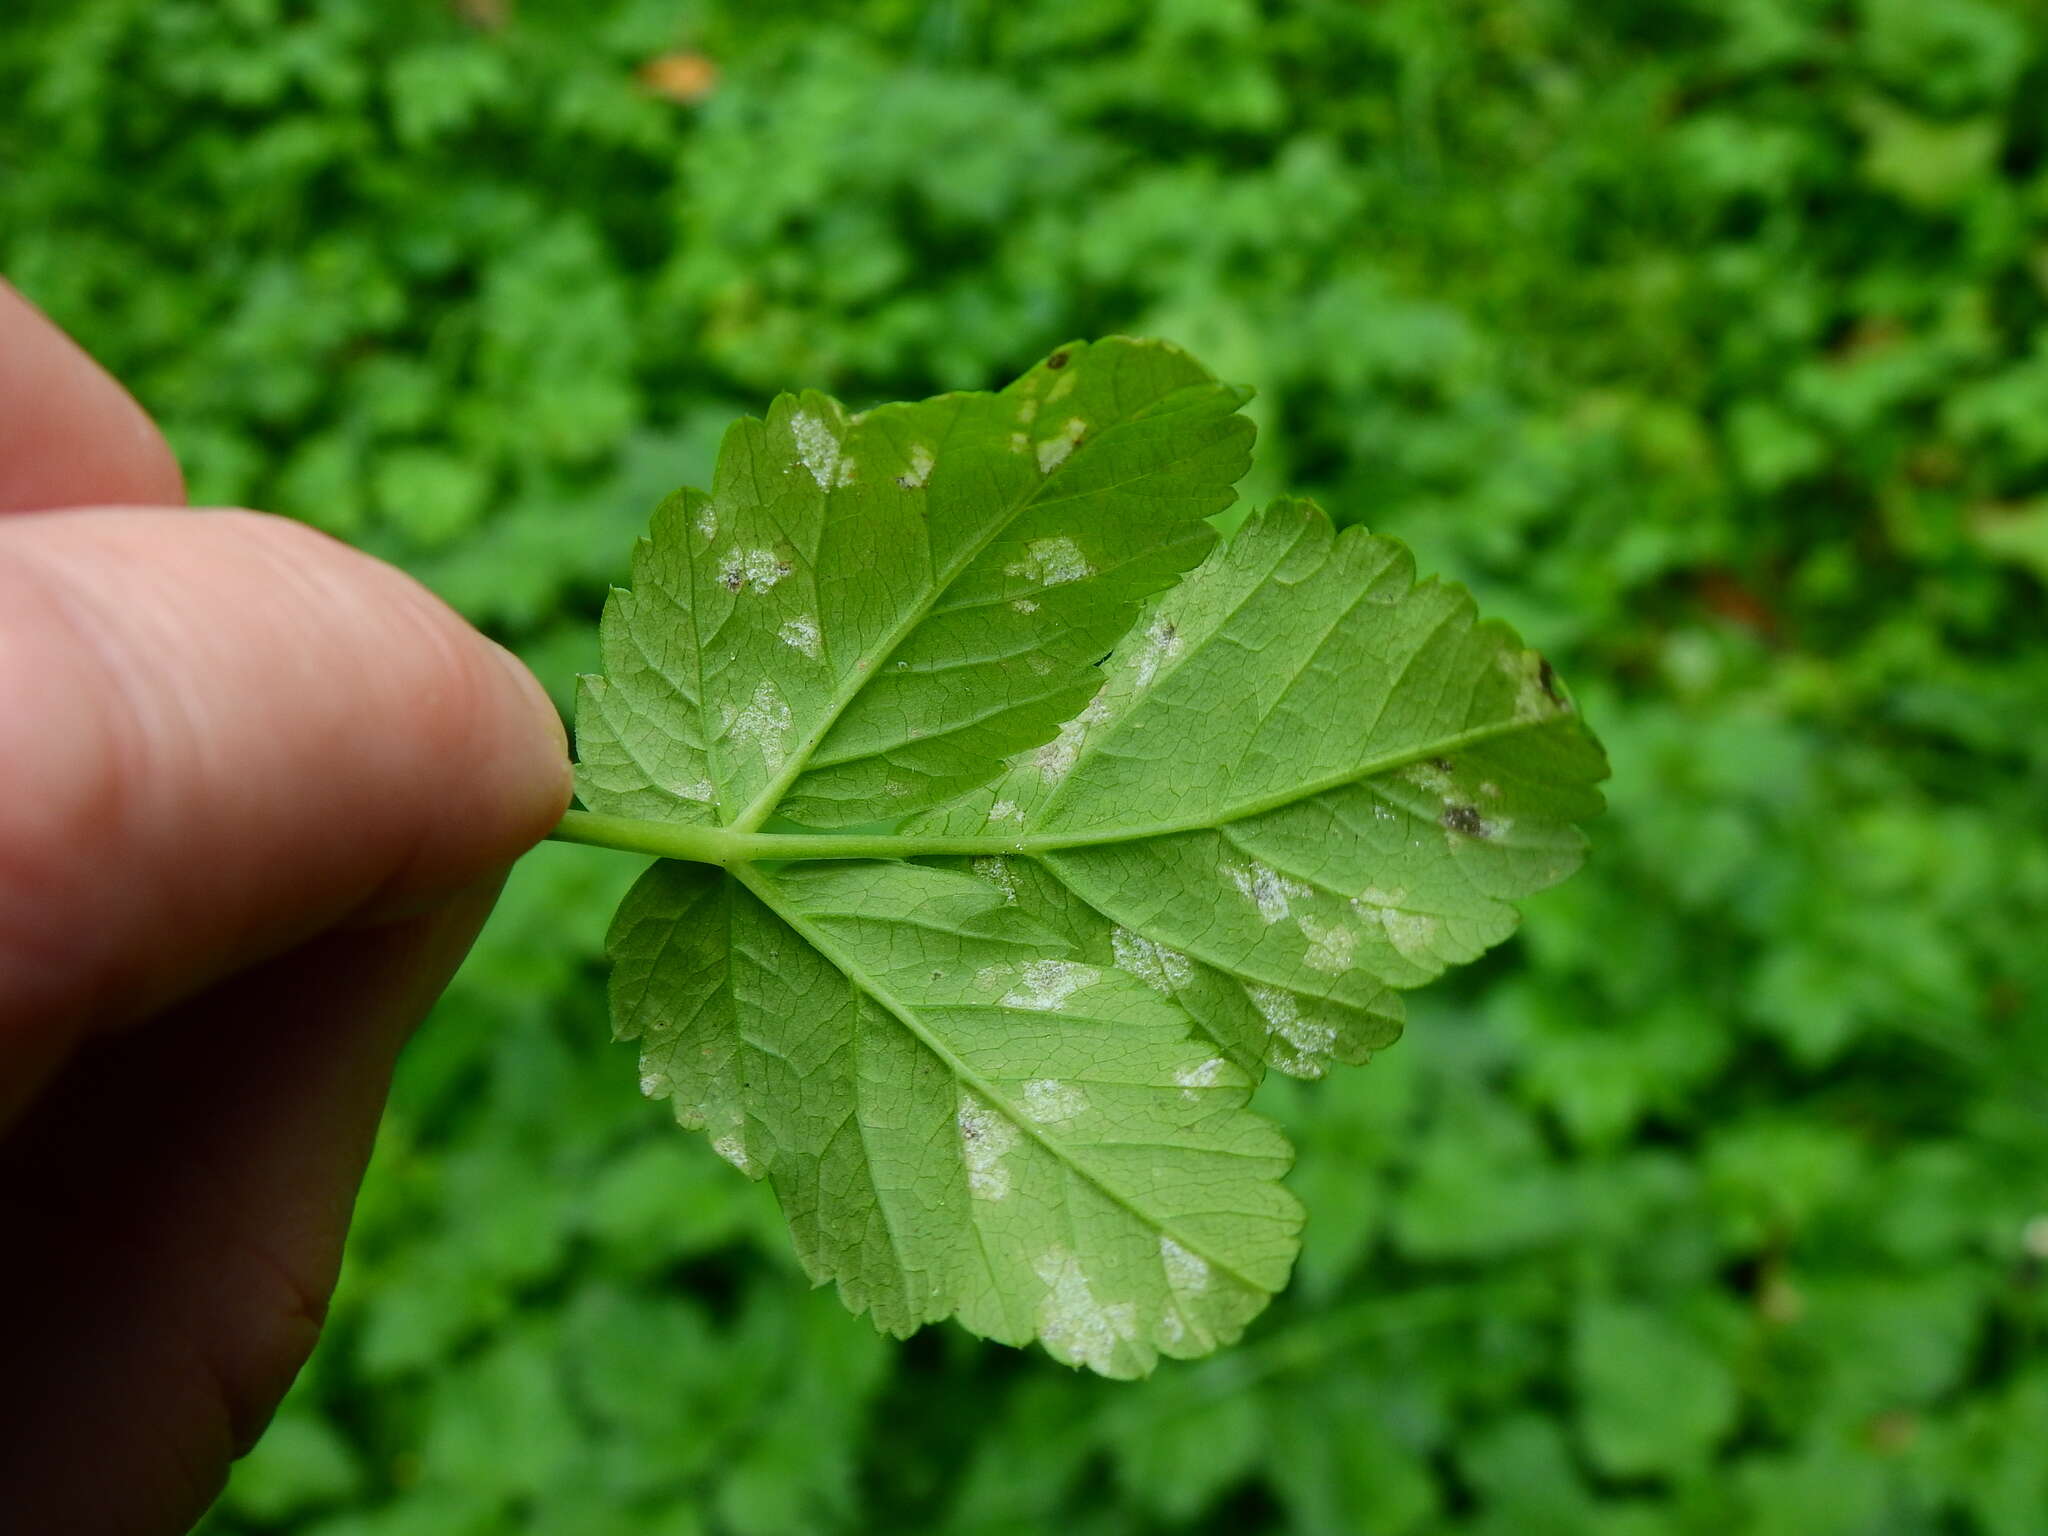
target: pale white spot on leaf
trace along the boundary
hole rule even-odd
[[[1212,1088],[1223,1082],[1228,1071],[1228,1064],[1223,1057],[1211,1057],[1195,1065],[1175,1069],[1174,1080],[1181,1089],[1183,1098],[1190,1101],[1199,1100],[1201,1089]]]
[[[1053,740],[1036,749],[1030,756],[1030,760],[1044,778],[1051,780],[1059,779],[1071,770],[1078,758],[1085,729],[1076,719],[1063,723]]]
[[[1053,1079],[1033,1079],[1023,1085],[1023,1105],[1026,1113],[1035,1123],[1053,1124],[1072,1120],[1087,1109],[1088,1102],[1082,1090],[1072,1084]]]
[[[758,684],[748,704],[733,716],[729,729],[731,740],[756,747],[770,771],[780,768],[787,756],[787,739],[794,721],[790,707],[772,681],[764,680]]]
[[[1019,1135],[1016,1126],[971,1091],[962,1088],[958,1102],[956,1121],[970,1194],[979,1199],[999,1202],[1010,1193],[1010,1171],[1002,1160],[1015,1146]]]
[[[1183,643],[1176,625],[1166,620],[1157,620],[1148,627],[1137,656],[1136,683],[1140,688],[1149,687],[1162,667],[1168,665],[1181,654]]]
[[[1270,1058],[1275,1066],[1293,1075],[1311,1077],[1323,1075],[1324,1063],[1316,1058],[1332,1049],[1338,1036],[1335,1027],[1303,1015],[1299,996],[1283,989],[1261,984],[1246,984],[1245,992],[1266,1022],[1271,1040]]]
[[[1521,652],[1503,651],[1496,657],[1499,668],[1515,685],[1514,716],[1519,721],[1541,720],[1563,712],[1561,707],[1545,687],[1543,677],[1543,660],[1536,651],[1526,650]]]
[[[931,449],[923,444],[913,444],[908,452],[908,466],[905,473],[897,477],[897,485],[906,490],[922,489],[928,484],[936,459]]]
[[[1313,969],[1331,975],[1341,974],[1351,967],[1359,937],[1356,931],[1342,923],[1324,925],[1311,915],[1304,912],[1298,919],[1299,927],[1310,942],[1304,954],[1305,963]]]
[[[822,640],[819,624],[815,616],[801,615],[784,622],[778,631],[778,636],[782,642],[809,658],[818,659],[821,654]]]
[[[820,488],[829,488],[833,482],[840,454],[840,441],[827,422],[810,412],[799,411],[792,414],[789,425],[799,458]]]
[[[1401,770],[1400,776],[1420,788],[1434,795],[1443,796],[1450,794],[1455,786],[1451,771],[1443,763],[1433,760],[1411,764]]]
[[[1052,781],[1064,777],[1077,762],[1088,730],[1108,717],[1108,706],[1102,692],[1098,693],[1078,715],[1060,726],[1053,740],[1027,754],[1028,760],[1045,780]]]
[[[1433,915],[1390,909],[1381,912],[1381,922],[1389,940],[1401,954],[1419,963],[1428,963],[1433,960],[1433,949],[1440,927],[1439,919]]]
[[[976,858],[972,865],[975,874],[1003,892],[1007,903],[1015,903],[1018,893],[1017,880],[1006,859],[992,856]]]
[[[1048,474],[1065,462],[1087,431],[1086,422],[1080,418],[1070,418],[1057,435],[1040,441],[1036,448],[1037,463],[1042,473]]]
[[[1186,955],[1155,942],[1129,929],[1119,926],[1112,931],[1112,948],[1119,968],[1136,977],[1161,994],[1170,994],[1175,987],[1187,985],[1193,975],[1192,963]]]
[[[1018,984],[1003,996],[1001,1001],[1004,1006],[1035,1011],[1056,1011],[1064,1007],[1074,993],[1099,981],[1102,973],[1094,967],[1077,962],[1055,959],[1041,959],[1027,962],[1016,968]]]
[[[1062,1245],[1053,1245],[1034,1264],[1034,1271],[1048,1289],[1037,1309],[1038,1332],[1048,1352],[1067,1362],[1107,1372],[1121,1343],[1135,1337],[1135,1313],[1132,1304],[1100,1302],[1079,1259]]]
[[[1030,541],[1025,545],[1024,558],[1005,566],[1005,574],[1035,580],[1043,586],[1054,586],[1084,579],[1095,574],[1094,567],[1089,564],[1072,538],[1065,536],[1055,536]]]
[[[1262,921],[1268,924],[1275,924],[1289,917],[1292,902],[1312,897],[1314,891],[1307,885],[1285,876],[1262,862],[1254,860],[1245,863],[1222,865],[1220,870],[1242,897],[1256,908]]]
[[[1211,1271],[1209,1263],[1168,1236],[1161,1234],[1160,1249],[1163,1267],[1169,1284],[1174,1291],[1186,1294],[1197,1294],[1207,1289],[1210,1283]]]
[[[767,549],[733,550],[722,559],[719,571],[719,583],[731,592],[764,592],[772,588],[791,572],[792,566]]]

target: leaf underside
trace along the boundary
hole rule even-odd
[[[1119,338],[1061,349],[999,395],[954,395],[852,415],[823,395],[787,396],[727,434],[710,494],[684,490],[661,507],[603,621],[604,676],[585,680],[578,711],[579,794],[593,812],[749,833],[881,827],[875,859],[653,865],[621,906],[610,940],[615,1031],[641,1043],[642,1084],[743,1172],[773,1183],[808,1272],[897,1335],[942,1318],[1116,1377],[1232,1341],[1287,1278],[1302,1216],[1280,1181],[1292,1153],[1245,1102],[1266,1068],[1304,1077],[1367,1058],[1401,1031],[1400,994],[1507,937],[1520,898],[1576,868],[1605,760],[1542,661],[1453,587],[1416,579],[1406,550],[1292,500],[1275,504],[1219,549],[1205,520],[1231,502],[1250,447],[1242,399],[1171,346]]]

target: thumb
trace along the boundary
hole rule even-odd
[[[80,1034],[135,1019],[332,926],[398,915],[479,880],[544,835],[566,804],[570,780],[561,722],[531,674],[402,573],[299,525],[251,513],[101,509],[0,519],[0,774],[0,1081],[11,1056],[54,1063]]]

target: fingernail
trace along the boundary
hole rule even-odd
[[[516,654],[501,644],[485,637],[487,644],[515,683],[552,743],[552,756],[559,762],[563,796],[566,803],[571,775],[568,738],[562,717],[545,689],[532,672]]]

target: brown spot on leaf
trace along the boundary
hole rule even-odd
[[[1466,836],[1476,837],[1483,836],[1486,831],[1486,823],[1474,805],[1456,802],[1446,804],[1441,816],[1441,824],[1446,830]]]
[[[1064,349],[1053,353],[1046,360],[1047,369],[1056,370],[1063,368],[1069,360],[1069,355]]]

